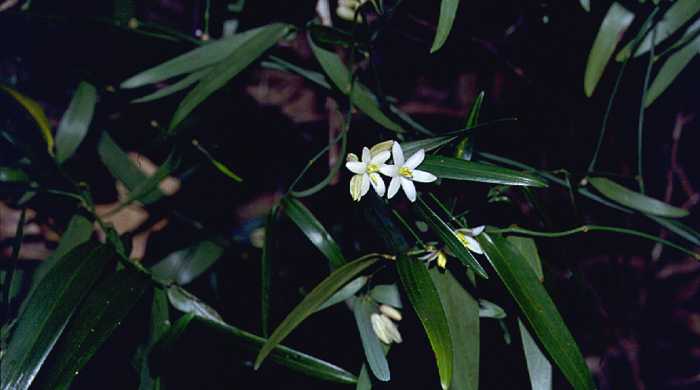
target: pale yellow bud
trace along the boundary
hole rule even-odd
[[[401,314],[398,310],[391,306],[384,304],[382,304],[379,308],[380,312],[391,319],[396,321],[400,321],[402,320],[402,316]]]

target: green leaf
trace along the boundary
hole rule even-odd
[[[204,76],[200,82],[182,101],[178,107],[169,126],[169,130],[173,129],[198,105],[214,92],[222,87],[240,72],[257,59],[266,51],[274,45],[289,32],[290,26],[283,24],[278,23],[260,27],[253,35],[238,46],[223,60],[217,64]]]
[[[582,7],[586,12],[590,12],[590,0],[580,0],[580,3]]]
[[[367,364],[363,362],[361,369],[360,374],[357,381],[356,390],[371,390],[372,384],[368,369],[367,368]]]
[[[190,323],[198,314],[193,310],[183,315],[169,327],[165,332],[155,343],[148,354],[148,359],[149,371],[155,376],[162,374],[166,370],[168,363],[168,358],[175,352],[177,343],[180,338],[187,328]]]
[[[403,307],[403,305],[400,297],[400,293],[396,283],[392,284],[382,284],[374,286],[369,292],[368,295],[374,300],[380,303],[388,305],[399,309]]]
[[[283,197],[280,201],[280,205],[283,207],[285,212],[315,246],[327,257],[333,269],[341,268],[345,263],[341,248],[337,245],[332,237],[323,226],[303,204],[297,199],[290,197]]]
[[[159,99],[170,95],[185,89],[202,79],[209,71],[209,68],[205,68],[194,72],[181,79],[176,82],[165,87],[161,88],[154,92],[143,97],[132,100],[131,103],[143,103]]]
[[[349,72],[340,58],[336,53],[324,49],[316,45],[311,37],[309,41],[312,51],[324,71],[335,85],[343,94],[348,95],[351,90],[349,82]],[[353,93],[352,98],[353,104],[373,120],[388,129],[397,132],[404,132],[404,129],[393,121],[380,109],[377,97],[365,86],[359,82],[355,81],[352,89]],[[312,38],[316,35],[317,28],[314,24],[308,29]]]
[[[361,289],[367,282],[368,277],[362,276],[356,278],[347,284],[333,295],[315,310],[320,311],[326,308],[341,302],[351,297]]]
[[[373,264],[379,259],[379,255],[369,255],[360,258],[343,266],[334,272],[310,292],[282,322],[267,341],[260,351],[254,366],[256,370],[272,349],[276,346],[295,328],[306,318],[310,315],[315,312],[317,308],[327,300],[339,289],[365,269]]]
[[[86,82],[81,82],[78,87],[71,101],[58,126],[56,133],[56,161],[60,164],[73,155],[87,134],[93,115],[98,96],[95,87]]]
[[[668,57],[655,77],[646,93],[645,107],[649,106],[658,96],[662,94],[681,72],[700,51],[700,35],[684,47]]]
[[[327,362],[282,345],[276,345],[269,353],[268,359],[275,363],[302,373],[324,380],[340,383],[352,384],[357,382],[357,377],[351,373],[337,366]],[[213,321],[197,316],[194,322],[203,324],[206,328],[206,332],[213,332],[221,335],[223,341],[230,342],[237,346],[254,353],[256,353],[267,344],[265,339],[251,334],[227,324]]]
[[[430,209],[419,196],[413,208],[417,213],[429,227],[439,238],[455,255],[462,263],[474,270],[477,275],[487,279],[488,276],[483,268],[477,261],[469,250],[465,246],[455,234],[451,228]]]
[[[440,12],[436,36],[429,53],[432,53],[440,49],[448,37],[454,21],[457,9],[459,4],[459,0],[442,0],[441,3]]]
[[[444,270],[435,266],[430,268],[428,272],[434,284],[439,296],[449,328],[453,350],[453,374],[450,389],[479,390],[480,327],[479,318],[479,303],[455,278],[448,268]],[[468,271],[472,283],[474,283],[474,272]]]
[[[656,32],[649,31],[635,53],[635,58],[649,51],[652,44],[652,36],[656,35],[653,45],[656,46],[674,33],[700,12],[700,2],[696,0],[677,0],[672,4],[664,14],[662,19],[655,25]]]
[[[565,376],[576,390],[596,389],[590,372],[576,343],[550,297],[532,268],[517,249],[499,234],[485,232],[476,237],[487,257],[520,307],[542,344],[547,350],[552,359],[559,367]]]
[[[616,2],[611,6],[602,22],[589,56],[584,77],[584,91],[589,98],[593,93],[614,50],[622,36],[634,19],[635,15]]]
[[[194,312],[199,316],[215,322],[219,322],[223,323],[221,316],[211,307],[184,289],[176,285],[171,285],[166,290],[168,300],[174,308],[184,313]]]
[[[649,218],[658,223],[662,226],[676,234],[684,238],[689,241],[695,245],[700,246],[700,233],[686,225],[676,220],[659,217],[649,214],[644,214]]]
[[[271,292],[271,284],[275,270],[273,266],[273,259],[275,248],[277,233],[277,228],[279,220],[279,210],[280,206],[276,203],[270,210],[266,216],[264,230],[265,234],[264,239],[264,244],[262,249],[261,262],[262,279],[261,284],[261,312],[263,336],[268,337],[269,333],[268,329],[269,325],[269,316]]]
[[[423,262],[412,258],[400,251],[397,255],[397,268],[403,286],[413,306],[425,329],[435,354],[442,388],[447,389],[452,382],[453,370],[453,348],[449,328],[438,292]]]
[[[27,305],[8,346],[0,365],[2,389],[27,389],[32,382],[68,321],[80,302],[109,262],[116,254],[113,248],[106,244],[100,244],[93,241],[89,241],[76,247],[60,260],[58,264],[52,268],[30,297]]]
[[[129,159],[126,153],[121,148],[112,138],[107,132],[103,132],[98,142],[97,151],[107,166],[122,183],[131,191],[137,188],[139,185],[147,180],[147,176]]]
[[[230,55],[240,49],[242,45],[249,41],[263,32],[269,26],[263,26],[211,42],[140,73],[126,80],[120,84],[120,88],[125,89],[129,89],[136,88],[170,79],[170,78],[202,70],[202,69],[209,68],[223,61]]]
[[[41,384],[40,388],[53,390],[67,388],[73,378],[77,373],[92,357],[98,349],[113,332],[140,298],[150,284],[151,278],[145,273],[122,269],[111,275],[96,287],[94,291],[87,297],[55,346],[49,358],[53,363],[45,374],[38,375],[42,380],[36,380]]]
[[[643,212],[662,217],[679,218],[689,215],[688,210],[676,207],[631,190],[608,179],[600,177],[594,178],[588,178],[589,183],[604,196],[624,206]]]
[[[31,182],[31,178],[23,169],[19,168],[15,168],[7,166],[0,166],[0,183],[27,183]]]
[[[225,249],[211,240],[205,240],[186,249],[169,254],[166,258],[157,263],[150,268],[151,272],[157,279],[166,280],[172,280],[179,285],[186,285],[209,269],[221,256]]]
[[[371,315],[378,312],[376,306],[365,297],[355,299],[353,310],[355,319],[358,327],[367,363],[372,371],[376,378],[382,381],[390,381],[390,372],[387,360],[382,347],[382,343],[374,331],[371,321]]]
[[[505,185],[518,185],[540,187],[547,187],[546,182],[534,175],[527,173],[514,171],[509,169],[471,161],[440,156],[426,155],[424,160],[419,169],[429,172],[438,177],[450,179],[475,181]]]
[[[48,119],[42,107],[37,102],[10,88],[0,84],[0,88],[11,96],[24,107],[34,120],[39,128],[47,144],[48,154],[53,155],[53,151],[55,142],[53,137]]]

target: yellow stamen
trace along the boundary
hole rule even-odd
[[[399,175],[409,178],[411,178],[413,174],[411,170],[409,168],[405,167],[401,167],[399,170]]]

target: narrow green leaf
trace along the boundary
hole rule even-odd
[[[478,119],[482,103],[485,95],[484,91],[481,91],[473,103],[467,118],[464,128],[469,129],[474,127],[478,124]]]
[[[681,72],[700,51],[700,35],[684,47],[668,57],[664,62],[647,91],[646,98],[644,103],[646,107],[653,103],[656,98],[662,94]]]
[[[198,314],[193,310],[183,315],[169,327],[155,343],[148,354],[148,361],[149,371],[155,376],[162,374],[166,370],[168,363],[168,358],[174,353],[178,341],[187,328],[190,323]]]
[[[269,358],[272,362],[305,374],[324,380],[340,383],[352,384],[357,382],[357,377],[351,373],[337,366],[327,362],[282,345],[277,344],[269,353]],[[194,322],[203,324],[208,332],[214,332],[222,335],[223,340],[230,342],[251,352],[256,353],[267,344],[265,339],[246,332],[227,324],[213,321],[197,316]]]
[[[368,295],[374,300],[380,303],[388,305],[399,309],[403,308],[403,304],[401,300],[400,293],[396,283],[391,284],[380,284],[375,286],[369,291]]]
[[[11,96],[24,107],[34,120],[39,128],[47,144],[48,153],[53,156],[53,151],[55,142],[53,137],[48,119],[42,107],[37,102],[22,94],[10,88],[0,84],[0,88]]]
[[[487,279],[488,276],[483,268],[477,261],[469,250],[465,246],[455,234],[451,228],[430,209],[419,196],[413,208],[417,213],[429,227],[439,238],[455,255],[462,263],[474,270],[477,275]]]
[[[479,319],[479,302],[455,278],[449,269],[442,270],[438,267],[431,267],[428,272],[437,290],[449,328],[453,350],[453,375],[450,389],[479,390],[479,385],[480,324]],[[474,283],[474,272],[468,271],[472,283]]]
[[[171,285],[166,290],[168,300],[174,308],[184,313],[195,312],[197,316],[216,322],[224,323],[221,316],[212,308],[208,305],[184,289],[176,285]]]
[[[343,30],[323,25],[317,25],[312,26],[314,40],[326,45],[339,45],[347,49],[355,47],[366,51],[366,48],[360,43],[354,41],[351,34]]]
[[[582,7],[586,12],[590,12],[590,0],[580,0],[580,3]]]
[[[210,68],[206,68],[194,72],[181,79],[176,82],[165,87],[161,88],[154,92],[143,97],[132,100],[131,103],[143,103],[159,99],[173,94],[187,88],[200,80],[209,72]]]
[[[447,157],[430,155],[426,155],[424,161],[419,167],[420,169],[431,173],[438,177],[450,179],[475,181],[505,185],[518,185],[540,187],[547,187],[546,182],[534,175],[523,172],[519,172],[505,168],[481,163]]]
[[[53,363],[45,374],[38,375],[42,380],[36,380],[42,385],[38,388],[54,390],[67,388],[74,376],[92,357],[98,349],[113,332],[140,298],[150,284],[151,279],[147,274],[123,269],[111,275],[96,287],[80,307],[56,344],[49,358]]]
[[[362,276],[356,278],[347,284],[333,295],[315,310],[320,311],[326,308],[341,302],[351,297],[361,289],[367,282],[368,277]]]
[[[518,318],[518,323],[531,384],[533,390],[551,390],[553,381],[551,364],[539,346],[532,337],[529,331],[520,318]],[[535,242],[532,238],[515,236],[505,237],[521,254],[533,270],[538,278],[542,281],[544,280],[544,275],[541,262]]]
[[[341,268],[345,263],[341,248],[337,245],[332,237],[323,226],[303,204],[297,199],[290,197],[284,197],[280,200],[280,204],[291,219],[302,231],[313,244],[327,257],[332,267],[335,269]]]
[[[440,12],[436,36],[429,53],[432,53],[440,49],[448,37],[454,21],[457,9],[459,4],[459,0],[442,0],[441,3]]]
[[[425,329],[435,354],[442,388],[447,389],[452,382],[453,370],[453,348],[449,328],[438,292],[423,262],[412,258],[401,252],[397,254],[397,268],[403,286],[413,306]]]
[[[19,168],[15,168],[7,166],[0,166],[0,183],[27,183],[31,182],[31,177],[23,169]]]
[[[376,378],[382,381],[390,381],[390,372],[387,360],[382,348],[382,343],[374,331],[371,321],[371,315],[378,312],[377,308],[364,297],[355,299],[353,311],[360,335],[367,363]]]
[[[267,26],[264,26],[246,31],[242,33],[210,42],[204,45],[140,73],[126,80],[120,84],[120,88],[125,89],[132,89],[159,82],[178,76],[198,71],[202,69],[211,67],[223,61],[230,55],[240,48],[244,44],[255,37],[263,31]]]
[[[589,56],[584,77],[584,89],[587,96],[591,97],[614,50],[622,36],[634,19],[635,15],[616,2],[611,6],[602,22]]]
[[[695,245],[700,246],[700,232],[699,232],[680,222],[676,220],[660,217],[655,216],[650,214],[644,214],[649,218],[658,223],[662,226],[668,229],[672,232],[684,238],[689,241]]]
[[[476,237],[487,257],[520,307],[542,344],[576,390],[596,389],[590,372],[576,343],[550,297],[532,268],[517,249],[499,234],[485,232]]]
[[[213,66],[211,70],[202,78],[200,82],[182,101],[178,107],[169,126],[169,130],[173,129],[198,105],[214,92],[222,87],[240,72],[257,59],[266,51],[273,46],[291,30],[288,25],[279,23],[268,25],[260,28],[248,39],[243,42],[227,55],[225,59]]]
[[[162,288],[154,288],[150,309],[149,332],[148,339],[142,344],[139,347],[133,361],[134,367],[139,371],[140,379],[138,390],[156,390],[161,388],[163,378],[155,374],[151,375],[151,370],[149,366],[149,358],[148,354],[156,343],[165,333],[172,326],[170,322],[170,313],[167,295],[166,291]]]
[[[688,210],[676,207],[631,190],[608,179],[600,177],[588,178],[588,180],[593,187],[606,197],[624,206],[643,212],[662,217],[679,218],[689,215]]]
[[[98,143],[97,151],[107,166],[122,183],[131,191],[137,188],[139,185],[147,180],[147,176],[129,159],[126,153],[121,148],[112,138],[107,132],[103,132]]]
[[[256,360],[254,367],[257,369],[273,348],[277,345],[295,328],[306,318],[310,315],[339,289],[365,269],[375,263],[380,257],[377,255],[369,255],[360,258],[345,265],[334,272],[310,292],[282,322],[267,341],[260,351]]]
[[[73,155],[87,134],[89,126],[91,122],[98,97],[96,88],[87,82],[81,82],[78,87],[71,101],[58,126],[56,133],[56,161],[60,164]]]
[[[277,228],[279,220],[279,210],[280,206],[277,204],[271,208],[266,217],[265,222],[265,235],[264,244],[262,249],[261,262],[262,279],[261,284],[261,312],[263,336],[269,337],[269,316],[271,293],[271,284],[273,279],[273,275],[275,271],[273,264],[273,260],[277,234]]]
[[[363,362],[361,369],[357,382],[356,386],[356,390],[371,390],[372,384],[368,369],[367,368],[367,364]]]
[[[185,285],[204,273],[208,269],[219,259],[224,252],[224,248],[218,244],[209,240],[205,240],[186,249],[172,253],[162,260],[154,265],[150,268],[152,275],[161,280],[172,280],[179,285]]]
[[[649,31],[635,53],[635,58],[649,51],[652,45],[652,36],[656,35],[653,45],[655,46],[673,34],[681,27],[700,12],[700,2],[696,0],[677,0],[672,4],[664,14],[663,17],[655,26],[656,32]]]
[[[108,263],[116,254],[113,248],[106,244],[99,244],[92,240],[77,246],[65,256],[49,272],[33,293],[15,330],[0,365],[2,389],[27,389],[35,377],[75,309]]]
[[[324,49],[316,45],[311,37],[309,43],[314,55],[325,72],[340,91],[344,94],[348,95],[351,90],[348,77],[350,73],[342,61],[336,53]],[[376,122],[388,129],[397,132],[404,132],[405,130],[385,115],[380,108],[377,97],[365,86],[357,81],[354,82],[352,100],[359,109]],[[312,37],[316,34],[316,26],[311,26],[309,30]]]

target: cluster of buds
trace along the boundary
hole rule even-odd
[[[402,317],[399,311],[393,307],[385,304],[382,304],[379,308],[380,313],[373,313],[370,317],[374,332],[381,341],[387,345],[393,342],[400,343],[403,341],[401,336],[394,321],[400,321]]]
[[[338,4],[336,10],[336,14],[341,18],[350,21],[354,20],[356,10],[366,2],[366,0],[338,0]],[[362,22],[362,17],[358,14],[358,22]]]

